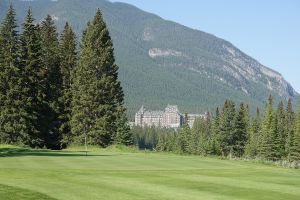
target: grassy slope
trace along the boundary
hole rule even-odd
[[[120,199],[124,200],[149,199],[191,200],[196,199],[232,199],[300,199],[300,171],[240,161],[232,161],[192,156],[184,156],[169,154],[134,152],[125,152],[113,150],[95,150],[85,157],[83,152],[77,151],[63,151],[59,152],[49,151],[26,151],[18,149],[12,149],[1,147],[0,152],[0,199],[70,199],[74,200],[81,199]]]

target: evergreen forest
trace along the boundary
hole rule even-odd
[[[277,162],[288,165],[292,163],[294,165],[298,165],[300,160],[300,107],[297,113],[294,112],[291,100],[287,102],[285,108],[283,102],[279,102],[277,109],[274,108],[272,95],[270,95],[263,114],[257,107],[255,116],[249,115],[249,106],[243,103],[237,106],[231,100],[226,100],[222,108],[217,108],[213,116],[208,112],[204,118],[197,118],[191,128],[187,123],[179,130],[159,128],[155,127],[133,127],[132,131],[134,138],[134,142],[142,149],[152,149],[156,151],[198,155],[205,156],[220,156],[234,159],[235,158],[256,159],[266,161]]]
[[[63,32],[58,35],[54,22],[50,15],[46,16],[44,20],[36,24],[30,7],[22,25],[22,30],[19,34],[15,18],[16,14],[12,4],[8,10],[0,28],[0,143],[15,144],[37,148],[60,149],[72,144],[81,144],[85,143],[105,147],[111,144],[131,144],[132,140],[126,118],[126,110],[124,106],[124,94],[118,76],[118,67],[115,63],[113,44],[99,8],[92,20],[88,22],[81,39],[79,52],[77,48],[76,37],[70,25],[66,23]]]

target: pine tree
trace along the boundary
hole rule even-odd
[[[60,54],[60,72],[62,77],[61,86],[61,95],[59,99],[60,109],[60,117],[61,125],[59,129],[62,137],[62,146],[64,147],[70,143],[72,139],[71,129],[70,125],[71,115],[71,108],[72,92],[71,90],[73,82],[73,75],[78,59],[76,47],[77,46],[75,34],[67,22],[61,35],[60,42],[59,50]]]
[[[235,156],[240,157],[244,155],[244,151],[247,139],[247,112],[245,107],[243,103],[242,104],[241,102],[240,107],[235,117],[234,124],[234,129],[231,136],[231,145]]]
[[[188,122],[188,113],[185,113],[184,119],[184,123],[183,127],[180,131],[177,139],[177,151],[180,153],[191,153],[189,152],[190,148],[190,141],[191,131]]]
[[[128,146],[129,145],[133,145],[133,136],[130,130],[129,124],[128,126],[127,123],[126,113],[123,107],[120,107],[118,108],[122,110],[118,110],[119,114],[116,116],[118,116],[116,120],[116,124],[117,128],[116,133],[114,140],[114,143],[119,144],[123,144]]]
[[[22,72],[22,94],[24,98],[24,104],[26,112],[26,116],[25,121],[27,130],[22,137],[23,143],[32,147],[44,147],[44,142],[43,137],[41,131],[40,133],[41,128],[38,122],[39,116],[39,109],[43,103],[44,93],[44,88],[41,88],[41,83],[42,83],[45,72],[41,65],[41,50],[40,41],[37,28],[33,23],[34,21],[31,9],[29,9],[23,25],[23,31],[20,38],[20,64]]]
[[[283,103],[281,100],[278,105],[277,112],[276,111],[277,121],[277,135],[278,149],[279,157],[283,157],[285,156],[285,152],[286,134],[285,127],[286,127],[285,123],[286,123],[285,115],[283,107]]]
[[[20,135],[23,135],[27,134],[26,125],[24,122],[24,118],[26,114],[22,100],[21,89],[22,84],[20,70],[18,60],[18,39],[19,39],[15,17],[15,12],[11,4],[1,25],[0,32],[0,142],[5,143],[14,143],[21,142]]]
[[[290,150],[290,160],[292,161],[296,161],[300,162],[300,106],[297,115],[295,124],[294,133],[292,139]]]
[[[212,123],[212,132],[213,136],[211,137],[215,137],[215,140],[218,134],[219,134],[220,128],[220,112],[218,107],[217,106],[215,117]]]
[[[262,133],[259,140],[260,141],[259,146],[259,156],[264,159],[271,160],[274,158],[274,134],[275,122],[276,122],[275,118],[276,116],[273,109],[273,99],[271,95],[269,96],[269,100],[265,110],[264,118],[262,122]]]
[[[256,156],[257,156],[258,151],[258,147],[261,130],[261,125],[260,112],[258,107],[256,110],[256,115],[254,119],[252,120],[250,125],[248,138],[247,140],[246,151],[245,153],[247,157],[253,158]]]
[[[216,110],[216,115],[213,121],[212,126],[212,135],[209,142],[210,150],[209,148],[209,153],[213,155],[221,155],[221,149],[219,141],[220,127],[220,114],[218,106]]]
[[[212,135],[212,127],[211,116],[210,112],[206,112],[205,117],[205,122],[206,132],[205,134],[207,138],[210,138]]]
[[[94,18],[89,24],[84,32],[81,44],[81,52],[78,66],[76,67],[73,85],[72,88],[72,111],[71,128],[72,132],[76,137],[75,141],[82,143],[83,139],[88,136],[90,143],[105,146],[111,144],[116,135],[118,129],[126,132],[120,134],[127,134],[127,129],[126,128],[120,129],[120,126],[126,126],[125,120],[118,120],[118,128],[116,122],[118,118],[124,117],[123,94],[122,88],[118,79],[118,67],[115,63],[113,52],[113,45],[107,28],[99,9],[98,9]]]
[[[281,157],[281,137],[278,130],[278,118],[276,114],[274,114],[274,116],[271,127],[271,131],[273,143],[272,149],[271,160],[276,161],[280,159]]]
[[[294,132],[294,124],[295,118],[292,106],[292,102],[291,99],[289,99],[287,105],[285,113],[285,139],[286,137],[285,146],[285,156],[286,156],[288,160],[290,160],[291,152],[292,141]]]
[[[226,100],[224,104],[223,111],[220,120],[220,129],[218,137],[218,141],[220,144],[222,155],[225,156],[229,155],[229,154],[232,150],[231,148],[233,143],[231,139],[232,139],[232,135],[234,130],[234,125],[235,109],[235,105],[232,101]]]
[[[41,104],[40,108],[39,124],[42,129],[40,130],[44,135],[44,139],[46,147],[52,149],[60,149],[60,144],[61,136],[59,132],[60,123],[59,116],[60,114],[58,98],[60,97],[61,93],[61,75],[60,71],[59,48],[59,44],[57,36],[56,28],[52,19],[50,15],[46,15],[48,16],[42,21],[40,26],[39,31],[41,42],[41,47],[42,51],[41,60],[44,70],[45,74],[43,74],[43,80],[40,84],[41,88],[45,90],[43,92],[45,95],[42,106]]]
[[[203,143],[204,127],[205,129],[203,119],[199,117],[200,118],[196,118],[193,124],[193,126],[191,130],[191,134],[189,144],[189,152],[191,152],[193,154],[203,154],[203,149],[204,145]]]
[[[212,127],[211,116],[210,112],[206,112],[206,114],[204,122],[205,127],[204,138],[204,145],[205,155],[210,154],[214,151],[214,143],[212,143],[213,139],[213,132]]]

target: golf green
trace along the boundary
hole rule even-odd
[[[243,161],[232,161],[215,158],[158,153],[120,151],[112,149],[106,150],[93,148],[86,158],[85,153],[75,150],[56,151],[36,150],[27,150],[1,146],[0,151],[0,199],[7,200],[29,199],[48,200],[58,199],[63,200],[91,200],[95,199],[114,200],[163,200],[190,200],[199,199],[208,200],[212,199],[229,200],[239,199],[286,200],[300,200],[300,170],[282,168],[269,165]]]

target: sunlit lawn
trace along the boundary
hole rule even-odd
[[[185,200],[202,199],[206,200],[213,199],[231,199],[251,199],[274,200],[282,199],[287,200],[291,199],[300,200],[300,170],[289,169],[243,161],[232,161],[215,158],[207,158],[196,156],[185,156],[170,154],[122,151],[111,148],[107,150],[95,148],[85,156],[85,152],[80,152],[80,148],[62,151],[30,150],[6,146],[0,146],[0,199],[7,200],[46,199],[85,200],[98,199],[113,200],[117,199],[128,200],[154,199]]]

